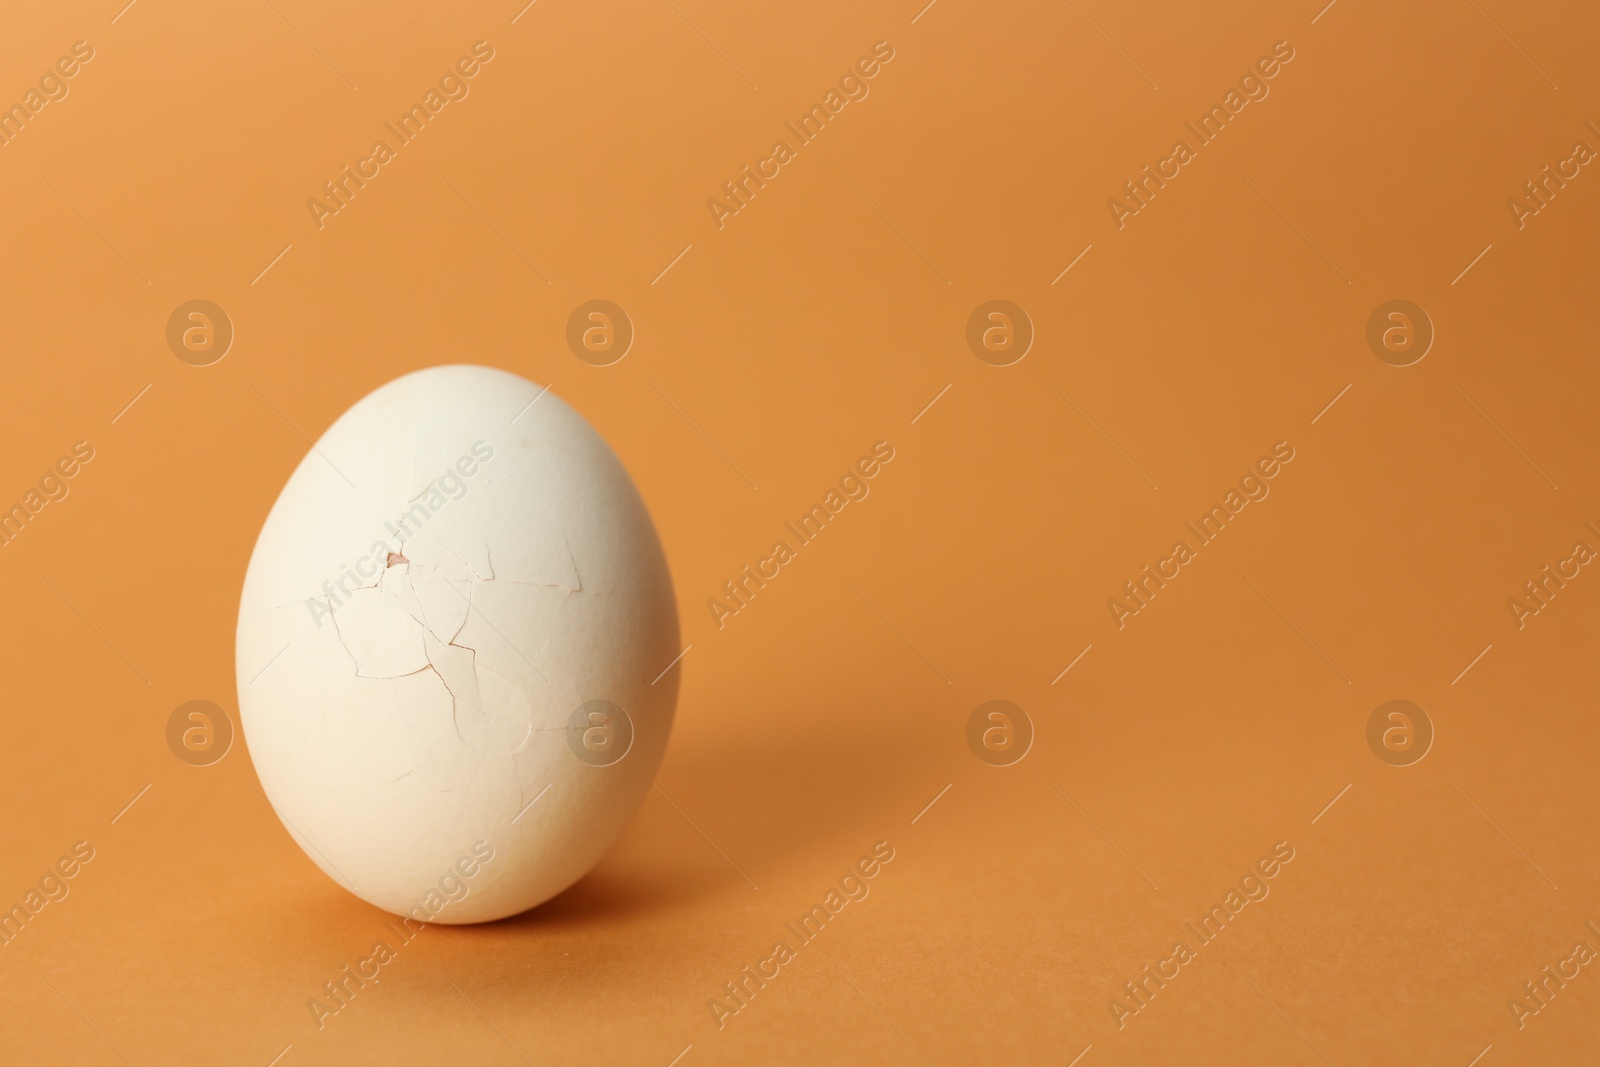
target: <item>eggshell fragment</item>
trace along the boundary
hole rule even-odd
[[[666,561],[647,511],[619,459],[583,418],[551,393],[508,371],[454,364],[410,373],[375,390],[339,417],[299,464],[269,514],[250,560],[242,592],[236,650],[242,730],[263,789],[290,834],[327,875],[374,906],[436,923],[478,922],[511,915],[548,899],[584,875],[614,842],[648,791],[670,733],[680,668],[660,673],[679,653],[676,608]]]

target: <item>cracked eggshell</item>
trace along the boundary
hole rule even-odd
[[[676,608],[666,561],[647,510],[618,458],[588,423],[557,397],[515,374],[481,366],[453,365],[420,370],[392,381],[360,400],[331,426],[297,467],[269,514],[252,554],[242,590],[236,649],[242,731],[263,789],[289,833],[328,876],[377,907],[445,924],[486,921],[517,913],[552,897],[590,870],[617,838],[649,789],[667,743],[676,699],[678,669],[650,683],[679,652]],[[588,700],[610,701],[632,720],[631,744],[620,759],[585,758],[568,722]]]

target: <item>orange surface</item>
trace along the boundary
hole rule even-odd
[[[1582,4],[1285,4],[755,5],[718,1],[383,5],[111,3],[12,5],[0,43],[0,95],[26,116],[0,149],[6,237],[0,284],[6,355],[0,493],[27,521],[0,551],[6,693],[0,902],[39,906],[0,953],[0,1062],[93,1064],[594,1063],[1184,1064],[1566,1064],[1600,1055],[1600,936],[1595,629],[1600,613],[1595,347],[1600,15]],[[180,704],[208,699],[237,716],[232,633],[245,561],[269,506],[312,440],[361,395],[405,371],[447,360],[487,362],[551,384],[614,444],[653,510],[674,572],[686,645],[678,723],[658,784],[618,848],[577,887],[523,917],[402,939],[301,855],[259,793],[242,741],[209,766],[176,759],[167,724]],[[895,457],[735,615],[707,606],[881,440]],[[620,361],[569,349],[568,318],[591,299],[623,308],[633,337]],[[876,847],[893,854],[809,943],[788,929]],[[383,941],[393,957],[320,1026],[307,1003]],[[168,319],[188,300],[212,301],[233,326],[223,359],[183,319],[169,348]],[[991,699],[1025,710],[1032,747],[1007,767],[1002,720],[968,720]],[[380,162],[373,144],[435,86],[439,111]],[[1434,335],[1422,360],[1402,343],[1419,321],[1368,318],[1396,299],[1424,308]],[[1004,320],[968,320],[993,299],[1023,309],[1033,337],[1020,361]],[[1423,719],[1368,721],[1394,699],[1423,710],[1432,745],[1411,765]],[[807,144],[788,129],[816,103],[829,121]],[[1228,121],[1207,144],[1190,129],[1217,103]],[[1208,544],[1190,530],[1216,504],[1228,522]],[[1212,940],[1192,930],[1215,904],[1227,923]]]

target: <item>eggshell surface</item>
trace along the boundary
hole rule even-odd
[[[669,738],[680,667],[664,671],[681,650],[669,571],[649,514],[617,456],[583,418],[552,393],[508,371],[452,364],[406,374],[362,398],[333,424],[298,465],[266,519],[245,575],[238,621],[236,663],[243,734],[264,792],[290,834],[328,876],[377,907],[431,922],[474,923],[518,913],[559,893],[591,868],[617,838],[649,789]]]

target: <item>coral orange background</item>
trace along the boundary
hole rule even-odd
[[[95,856],[0,955],[0,1060],[48,1063],[674,1063],[1384,1064],[1572,1064],[1600,1053],[1600,980],[1585,967],[1521,1025],[1507,1002],[1600,926],[1595,638],[1600,582],[1584,568],[1520,628],[1506,602],[1600,523],[1593,294],[1600,181],[1586,165],[1520,226],[1506,203],[1581,140],[1600,148],[1596,12],[1579,4],[1267,4],[741,4],[723,0],[387,6],[114,1],[14,7],[0,45],[0,102],[20,99],[80,39],[95,53],[0,153],[7,254],[0,261],[5,352],[0,501],[19,500],[79,440],[95,455],[0,553],[6,687],[0,903],[18,902],[80,840]],[[265,513],[309,443],[358,397],[409,369],[455,360],[493,364],[552,385],[613,443],[654,512],[674,572],[686,644],[677,729],[653,794],[614,853],[570,892],[521,917],[475,928],[428,928],[319,1031],[305,1002],[384,934],[384,915],[337,888],[300,853],[257,790],[243,743],[208,768],[180,763],[164,739],[172,709],[205,698],[236,715],[232,638],[242,573]],[[879,439],[897,456],[813,546],[719,630],[704,604]],[[870,889],[720,1028],[707,1004],[879,840],[895,850]],[[1296,458],[1120,630],[1105,605],[1281,440]],[[480,39],[495,58],[320,230],[306,205]],[[869,87],[720,229],[707,204],[881,40],[894,50]],[[1270,887],[1120,1028],[1110,1003],[1280,841],[1295,852]],[[1295,58],[1119,230],[1106,204],[1282,40]],[[625,308],[637,334],[625,359],[596,368],[567,349],[568,315],[597,297]],[[1424,360],[1396,368],[1367,348],[1368,315],[1394,298],[1425,308],[1437,334]],[[196,297],[224,308],[236,335],[220,363],[192,367],[166,347],[168,315]],[[1023,307],[1036,334],[1025,359],[996,368],[967,349],[967,318],[991,298]],[[990,767],[967,748],[968,716],[991,698],[1019,704],[1036,731],[1024,760]],[[1391,698],[1424,708],[1436,737],[1420,763],[1392,767],[1367,748],[1367,719]]]

